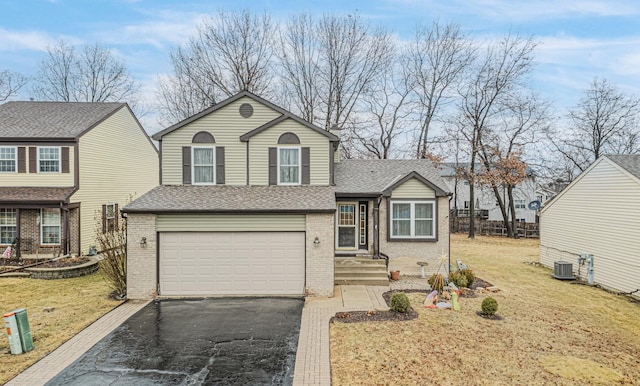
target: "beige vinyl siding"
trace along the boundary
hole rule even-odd
[[[173,232],[196,231],[202,232],[215,231],[224,231],[228,232],[245,231],[305,231],[305,214],[158,214],[156,222],[156,229],[160,232]]]
[[[45,187],[70,187],[74,186],[75,163],[74,162],[75,153],[73,145],[65,146],[52,146],[48,145],[44,146],[16,146],[16,150],[19,147],[25,147],[25,153],[26,173],[0,173],[0,186]],[[29,170],[29,147],[56,147],[60,148],[65,147],[69,147],[69,173],[30,173]],[[37,162],[38,152],[36,150],[36,164]],[[59,152],[61,157],[62,151]],[[59,168],[62,168],[61,163]]]
[[[81,252],[87,254],[90,245],[96,245],[95,236],[97,221],[101,220],[102,205],[108,203],[118,203],[120,208],[124,207],[130,200],[138,197],[158,185],[158,155],[154,147],[127,108],[123,107],[103,122],[82,136],[79,141],[79,169],[80,175],[79,190],[72,197],[71,202],[79,202],[81,206]]]
[[[394,189],[392,192],[392,198],[436,198],[434,190],[414,177],[410,179]]]
[[[321,185],[325,186],[329,185],[329,149],[330,143],[327,137],[290,119],[288,119],[254,136],[249,140],[250,162],[249,169],[251,185],[268,185],[268,147],[278,147],[277,141],[280,135],[286,132],[293,132],[300,138],[300,147],[310,147],[310,185]]]
[[[162,185],[182,185],[182,146],[191,146],[192,136],[201,131],[207,131],[215,137],[215,146],[225,146],[225,185],[246,185],[246,143],[239,140],[240,136],[282,115],[246,96],[212,113],[186,125],[162,137]],[[239,114],[239,108],[244,102],[253,105],[253,115],[246,119]]]
[[[577,258],[580,253],[589,253],[594,255],[594,281],[600,285],[620,291],[629,292],[640,287],[640,258],[638,254],[638,242],[640,235],[640,182],[604,157],[592,168],[588,170],[572,185],[566,189],[543,210],[540,219],[540,263],[552,269],[555,261],[568,261],[573,263],[574,272],[577,273]],[[586,279],[587,269],[586,264],[580,268],[582,277]]]

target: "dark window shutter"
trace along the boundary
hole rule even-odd
[[[216,147],[216,184],[225,184],[225,147]]]
[[[69,147],[62,147],[61,150],[61,172],[64,173],[69,173]]]
[[[310,147],[301,147],[301,161],[302,165],[301,176],[301,184],[306,185],[310,184]]]
[[[18,173],[26,173],[26,148],[24,147],[18,147],[17,156],[17,169]]]
[[[191,146],[183,146],[182,149],[182,156],[183,166],[182,170],[183,174],[182,179],[182,183],[186,185],[191,183]]]
[[[107,231],[107,211],[106,206],[104,203],[102,206],[102,233],[106,233]]]
[[[119,205],[116,203],[114,207],[114,230],[118,230],[119,228],[119,216],[120,218],[119,209]]]
[[[29,147],[29,173],[37,173],[37,148],[35,147]]]
[[[269,151],[269,163],[268,167],[269,173],[269,185],[276,185],[278,184],[277,177],[277,148],[273,147],[270,147],[268,151]]]

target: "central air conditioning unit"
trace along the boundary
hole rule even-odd
[[[555,261],[554,264],[554,270],[552,276],[553,277],[560,280],[571,280],[575,279],[572,272],[572,263],[565,261]]]

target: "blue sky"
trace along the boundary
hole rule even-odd
[[[202,18],[219,10],[233,11],[247,9],[259,12],[266,11],[277,21],[287,19],[288,15],[303,12],[320,15],[324,13],[343,14],[357,12],[372,23],[383,25],[396,34],[398,39],[410,39],[415,25],[419,23],[429,24],[434,20],[458,22],[472,37],[488,42],[510,32],[532,35],[540,44],[535,52],[537,66],[532,77],[535,88],[544,96],[555,102],[557,113],[562,114],[564,109],[577,103],[580,94],[594,77],[606,78],[631,94],[640,95],[640,1],[632,0],[373,0],[366,1],[274,0],[232,1],[108,0],[0,0],[0,68],[18,71],[30,77],[36,73],[38,63],[45,55],[46,47],[62,38],[72,43],[86,43],[101,42],[123,57],[134,77],[143,84],[143,93],[147,100],[152,102],[157,74],[170,72],[169,55],[171,50],[188,39]],[[30,93],[27,86],[17,99],[28,99]],[[158,123],[147,122],[151,127]]]

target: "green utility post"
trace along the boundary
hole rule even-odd
[[[23,352],[28,352],[34,349],[32,335],[31,333],[26,309],[23,308],[12,311],[15,313],[18,329],[19,336]]]

